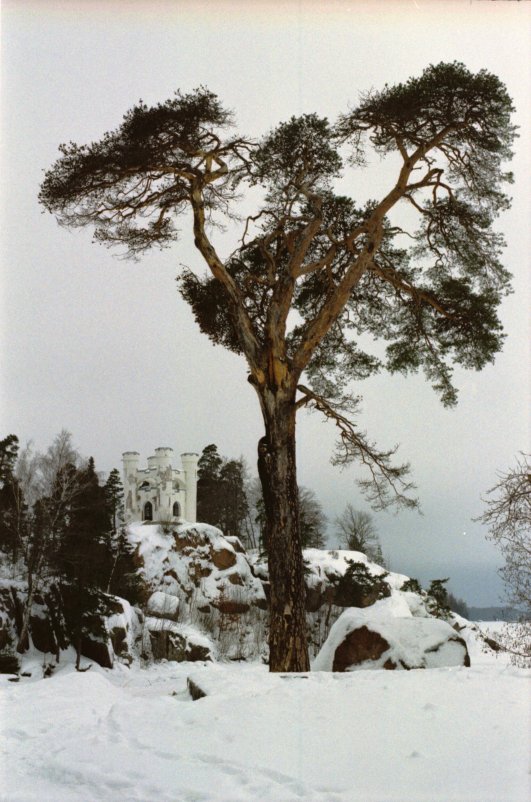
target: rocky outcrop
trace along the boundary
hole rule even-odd
[[[253,552],[247,554],[238,537],[226,537],[215,527],[203,524],[144,525],[139,523],[128,526],[128,537],[135,550],[142,610],[117,597],[107,597],[112,613],[93,630],[94,635],[83,640],[82,655],[110,669],[117,660],[128,665],[136,658],[181,661],[224,659],[267,659],[269,579],[267,562]],[[317,655],[326,640],[327,656],[320,654],[314,663],[325,670],[343,671],[361,667],[405,668],[465,664],[468,659],[462,638],[455,631],[435,639],[437,622],[428,633],[425,624],[394,622],[392,631],[374,623],[387,603],[386,618],[430,618],[423,594],[400,590],[407,577],[387,572],[357,551],[308,549],[304,551],[307,615],[310,655]],[[53,654],[68,645],[63,630],[59,596],[50,586],[41,597],[36,596],[29,625],[34,647]],[[20,624],[25,588],[6,587],[0,580],[0,649],[10,650]],[[341,638],[337,639],[337,618],[342,622]],[[401,609],[390,614],[390,606],[398,605]],[[423,641],[422,649],[415,643]]]
[[[262,583],[253,573],[240,541],[236,538],[226,539],[219,530],[206,524],[188,524],[176,525],[166,533],[157,527],[146,527],[136,524],[129,527],[129,538],[136,546],[136,561],[140,568],[140,577],[146,588],[147,608],[148,614],[175,621],[175,615],[162,615],[158,612],[152,613],[155,593],[164,593],[167,603],[170,596],[176,598],[180,604],[206,612],[213,608],[229,614],[244,614],[253,606],[264,607],[265,595]]]

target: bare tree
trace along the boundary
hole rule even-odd
[[[372,515],[369,513],[355,509],[352,504],[348,503],[341,515],[335,518],[336,532],[341,543],[351,550],[363,552],[370,559],[377,560],[381,554],[381,548],[377,532]]]
[[[522,665],[531,665],[531,467],[528,454],[521,453],[514,468],[506,473],[499,473],[497,483],[489,490],[485,499],[486,509],[482,516],[477,519],[489,527],[488,538],[498,546],[505,560],[505,565],[499,570],[506,585],[508,602],[521,611],[520,624],[506,627],[501,638],[501,644],[512,656],[514,663]]]
[[[315,491],[304,486],[300,486],[298,499],[302,547],[309,547],[321,549],[325,548],[326,540],[326,526],[327,518],[317,497]]]
[[[83,464],[80,456],[73,446],[70,432],[63,430],[56,437],[45,453],[34,452],[31,442],[21,451],[16,467],[15,474],[30,510],[25,526],[19,528],[21,553],[23,558],[28,589],[23,608],[22,623],[16,650],[21,654],[26,648],[30,617],[35,594],[40,590],[48,568],[48,564],[52,551],[56,548],[76,499],[80,493],[79,470]]]

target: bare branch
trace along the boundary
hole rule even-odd
[[[361,462],[369,471],[372,477],[368,480],[359,480],[358,483],[366,495],[374,510],[383,510],[392,505],[419,509],[418,500],[407,495],[415,486],[404,478],[409,472],[409,464],[394,466],[389,462],[396,452],[397,447],[387,451],[379,451],[374,443],[368,441],[365,433],[359,431],[346,416],[345,411],[355,412],[360,400],[359,398],[346,397],[339,403],[330,402],[300,383],[297,388],[304,396],[299,402],[299,406],[312,406],[335,424],[339,430],[339,440],[332,463],[344,467],[356,461]]]

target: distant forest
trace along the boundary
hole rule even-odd
[[[522,616],[522,611],[512,607],[503,607],[499,606],[487,607],[468,607],[470,621],[496,621],[515,622],[520,620]]]

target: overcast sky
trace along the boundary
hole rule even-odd
[[[359,92],[418,75],[429,63],[459,60],[475,71],[485,67],[504,80],[517,108],[516,121],[521,127],[514,169],[513,208],[498,221],[508,240],[505,263],[514,274],[515,293],[503,303],[502,316],[508,337],[502,354],[480,374],[459,372],[460,403],[456,409],[445,410],[423,377],[376,377],[354,389],[365,397],[360,424],[382,447],[400,443],[400,457],[411,462],[424,513],[378,514],[376,520],[390,567],[423,580],[450,575],[452,591],[472,604],[497,604],[503,589],[495,571],[501,559],[473,518],[482,512],[481,496],[529,443],[529,205],[530,3],[457,0],[401,0],[256,2],[245,0],[135,1],[2,0],[2,217],[1,430],[44,450],[61,428],[69,429],[82,455],[93,455],[100,471],[120,466],[121,452],[136,449],[145,459],[157,446],[168,445],[178,451],[199,451],[213,441],[227,457],[244,456],[254,471],[256,442],[261,433],[259,409],[242,360],[210,344],[197,329],[190,312],[177,293],[174,279],[182,262],[202,271],[188,232],[171,251],[147,253],[139,264],[127,262],[92,241],[89,230],[64,231],[36,203],[42,172],[56,160],[59,142],[91,142],[120,123],[123,113],[141,98],[149,104],[167,100],[178,87],[186,91],[205,84],[235,111],[241,132],[255,137],[291,115],[315,111],[332,119],[357,101]],[[298,431],[299,481],[316,492],[331,522],[348,502],[367,510],[355,483],[356,469],[341,472],[329,464],[335,433],[315,415],[302,414]],[[364,197],[382,192],[392,178],[374,159],[370,172],[351,184]],[[224,253],[231,243],[217,243]]]

